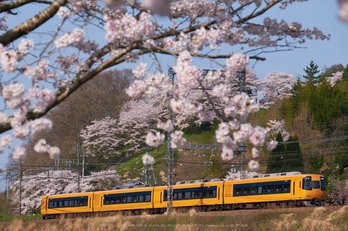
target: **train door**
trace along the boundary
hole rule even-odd
[[[325,179],[324,177],[320,177],[320,192],[321,190],[320,200],[325,200],[326,198],[326,186]]]
[[[292,197],[293,198],[295,198],[297,193],[295,192],[297,191],[296,188],[297,190],[296,185],[296,180],[294,180],[291,182],[292,186],[291,184],[292,191],[291,189]]]

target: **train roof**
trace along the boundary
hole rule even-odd
[[[297,171],[292,171],[294,172],[285,172],[277,173],[261,174],[253,176],[250,176],[246,179],[259,178],[273,177],[284,176],[301,175],[302,175],[302,173]]]

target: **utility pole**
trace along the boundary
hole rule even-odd
[[[246,160],[245,156],[246,152],[246,143],[244,142],[243,141],[239,147],[239,150],[241,154],[241,175],[241,179],[245,179],[246,177]],[[244,68],[244,70],[236,72],[237,78],[239,82],[240,89],[240,93],[246,92],[246,71]],[[242,118],[241,118],[241,123],[244,123],[246,119]]]
[[[173,177],[174,157],[174,151],[171,147],[171,132],[168,132],[167,135],[168,139],[167,140],[167,163],[168,167],[167,182],[167,214],[171,212],[173,204]],[[169,93],[168,94],[168,118],[172,121],[174,121],[174,115],[171,109],[170,104],[171,97]],[[173,85],[174,85],[174,78],[176,74],[172,68],[169,68],[168,73],[168,75],[171,80]]]
[[[22,164],[20,160],[19,165],[19,218],[21,221],[21,189],[22,173]]]

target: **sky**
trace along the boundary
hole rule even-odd
[[[305,73],[303,69],[307,67],[312,59],[318,65],[320,70],[335,64],[343,64],[345,67],[348,63],[348,24],[341,22],[338,17],[339,8],[336,0],[310,0],[306,2],[297,3],[289,5],[287,10],[283,11],[276,9],[271,10],[268,14],[272,17],[278,18],[278,20],[284,19],[289,23],[294,21],[302,23],[302,28],[308,28],[313,29],[315,26],[326,34],[331,34],[331,38],[327,41],[307,40],[307,42],[302,44],[302,48],[291,51],[287,51],[261,54],[260,56],[266,58],[266,61],[258,61],[256,64],[252,59],[248,67],[253,69],[259,78],[262,79],[270,72],[275,71],[291,74],[296,78],[303,76]],[[4,168],[8,160],[9,151],[0,154],[0,168]],[[4,190],[5,184],[3,180],[3,174],[0,174],[0,191]],[[194,63],[200,68],[205,68],[202,63]]]

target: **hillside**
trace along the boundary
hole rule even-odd
[[[193,151],[177,149],[174,154],[175,159],[174,170],[174,181],[180,181],[196,179],[215,178],[221,178],[230,170],[229,166],[222,162],[220,155],[217,151]],[[121,176],[121,181],[124,183],[128,181],[134,181],[138,180],[145,181],[145,176],[142,174],[145,169],[141,158],[145,153],[145,151],[141,151],[125,162],[118,165],[115,169]],[[167,163],[166,158],[167,144],[165,143],[156,150],[152,150],[148,153],[156,159],[156,163],[153,165],[154,171],[149,166],[149,175],[151,176],[150,183],[154,183],[153,176],[153,171],[157,179],[157,184],[161,185],[167,182]],[[185,137],[191,144],[213,144],[214,142],[213,138],[216,132],[213,129],[209,131],[204,131],[199,134],[186,134]],[[212,164],[207,166],[206,162],[211,158]]]

